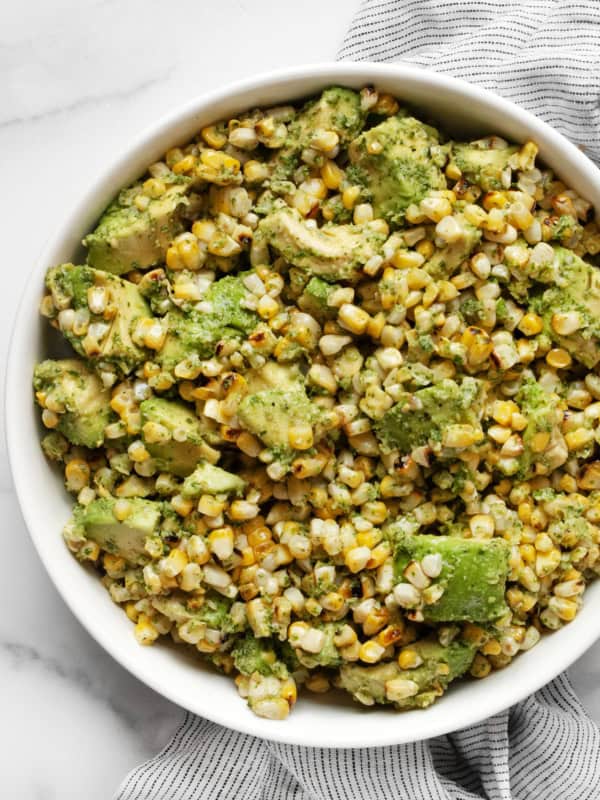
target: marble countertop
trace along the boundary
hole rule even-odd
[[[0,195],[0,218],[3,222],[3,257],[5,310],[0,316],[1,341],[7,343],[14,311],[32,263],[49,235],[95,174],[141,129],[164,111],[218,85],[270,68],[332,59],[359,0],[305,0],[297,4],[275,0],[223,0],[219,2],[134,0],[22,0],[0,8],[0,157],[4,187]],[[0,685],[3,689],[0,719],[0,772],[3,796],[12,800],[103,800],[110,797],[128,770],[163,747],[181,719],[182,711],[135,680],[102,651],[74,619],[51,584],[32,547],[12,491],[3,435],[0,444],[0,508],[4,559],[0,587]],[[573,682],[593,716],[600,722],[600,644],[577,663],[572,671]],[[0,375],[4,375],[6,349],[1,354]]]

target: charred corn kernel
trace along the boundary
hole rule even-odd
[[[490,336],[484,330],[471,326],[466,328],[462,335],[461,340],[466,349],[468,362],[472,366],[480,365],[489,358],[494,348],[494,345]]]
[[[351,304],[343,304],[339,310],[338,315],[338,322],[343,328],[357,335],[363,334],[366,330],[370,317],[367,312],[355,305]]]
[[[548,365],[557,369],[563,369],[567,367],[572,363],[572,359],[569,353],[562,348],[553,348],[546,354],[546,361]]]
[[[400,702],[416,695],[419,691],[419,685],[414,681],[402,678],[395,678],[385,682],[384,686],[385,690],[385,695],[388,700],[392,702]]]
[[[135,636],[139,644],[145,646],[152,645],[160,635],[149,617],[145,614],[141,613],[135,626],[134,631]]]
[[[374,664],[381,660],[385,652],[385,648],[374,640],[369,640],[361,645],[359,651],[359,659],[364,662],[370,664]]]
[[[587,446],[593,442],[595,437],[594,435],[594,431],[586,428],[577,428],[576,430],[567,432],[564,437],[568,448],[571,451],[575,451]]]
[[[194,505],[194,501],[179,494],[175,494],[171,499],[171,505],[178,514],[183,517],[188,516],[193,511]]]
[[[413,649],[409,648],[405,648],[398,654],[398,664],[402,670],[408,670],[420,666],[423,662],[422,657]]]
[[[208,540],[210,551],[218,558],[223,561],[231,557],[234,549],[234,537],[232,528],[228,526],[216,529],[209,534]]]
[[[344,172],[333,160],[327,160],[321,169],[321,177],[326,187],[331,190],[337,190],[340,186],[344,177]]]
[[[352,210],[357,202],[361,192],[360,186],[352,186],[345,189],[342,193],[342,202],[344,206],[347,210]]]

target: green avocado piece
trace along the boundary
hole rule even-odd
[[[600,269],[584,261],[572,251],[555,245],[553,261],[543,275],[534,279],[554,284],[540,294],[534,295],[529,307],[543,318],[545,325],[545,331],[559,346],[564,348],[576,359],[591,369],[600,362]],[[552,327],[552,318],[555,313],[576,311],[580,318],[580,328],[572,334],[565,336],[557,334]]]
[[[467,424],[479,429],[485,395],[483,381],[470,377],[464,377],[460,385],[451,379],[445,379],[434,385],[416,391],[392,406],[374,426],[375,432],[385,453],[396,449],[405,454],[411,452],[414,448],[428,443],[436,450],[440,451],[443,432],[450,424]]]
[[[242,674],[248,676],[257,673],[266,677],[273,675],[279,678],[287,678],[288,670],[284,662],[277,657],[277,651],[274,641],[268,638],[257,639],[254,635],[248,634],[243,637],[237,639],[231,651],[236,669]]]
[[[178,401],[172,401],[156,397],[151,397],[141,403],[140,408],[142,424],[142,438],[147,449],[160,471],[167,471],[183,478],[191,474],[203,459],[214,459],[215,453],[205,442],[203,426],[192,408]],[[148,442],[144,438],[144,425],[148,422],[154,422],[166,427],[173,437],[165,443]],[[172,435],[177,431],[177,439]]]
[[[347,171],[349,180],[361,186],[372,204],[375,218],[382,217],[394,225],[402,224],[408,205],[419,203],[431,190],[446,189],[446,181],[441,168],[446,160],[445,148],[441,146],[438,131],[410,116],[395,115],[364,132],[351,143],[348,150],[351,164]]]
[[[525,452],[518,458],[520,465],[517,477],[524,480],[535,474],[537,464],[543,465],[545,474],[555,469],[566,461],[568,456],[568,449],[560,428],[562,413],[558,407],[559,398],[556,394],[548,392],[533,380],[529,380],[524,383],[515,397],[523,415],[527,418],[527,426],[521,435]],[[540,433],[547,433],[550,437],[545,447],[541,450],[537,447],[532,447],[535,436]]]
[[[356,283],[362,275],[362,268],[370,258],[380,253],[386,238],[384,234],[367,224],[361,225],[339,225],[327,224],[319,228],[311,227],[295,208],[279,208],[259,222],[259,235],[289,263],[330,283],[339,280]]]
[[[237,476],[221,468],[206,462],[201,462],[189,476],[184,481],[181,493],[185,498],[195,498],[203,494],[231,494],[240,495],[246,486],[246,482]]]
[[[386,695],[386,683],[398,679],[415,682],[417,688],[414,695],[393,703],[398,708],[406,709],[415,708],[424,708],[432,704],[446,689],[450,682],[464,674],[469,668],[475,655],[476,647],[456,641],[444,647],[432,639],[426,639],[411,644],[410,648],[416,651],[423,660],[421,666],[408,670],[402,670],[396,661],[382,663],[375,666],[361,666],[347,662],[340,669],[340,686],[351,694],[356,700],[366,705],[390,703]]]
[[[504,539],[495,538],[488,541],[449,536],[404,533],[392,524],[387,532],[393,542],[396,579],[400,582],[406,581],[403,572],[411,561],[420,562],[426,555],[439,554],[442,558],[442,568],[440,576],[434,580],[435,584],[444,587],[444,592],[438,601],[421,607],[425,621],[433,623],[455,621],[485,622],[497,619],[508,610],[504,599],[505,585],[508,573],[509,545]]]
[[[204,603],[198,608],[189,608],[187,604],[188,597],[174,593],[165,597],[156,596],[152,598],[152,604],[155,609],[177,624],[192,622],[214,630],[218,630],[226,634],[240,633],[245,628],[244,624],[234,622],[230,614],[232,601],[216,592],[210,590],[205,593]]]
[[[288,136],[284,145],[274,158],[274,178],[281,180],[288,179],[300,163],[302,150],[310,146],[316,131],[334,131],[338,136],[342,147],[346,146],[361,130],[366,118],[366,112],[361,107],[360,95],[353,90],[334,86],[324,90],[320,97],[308,101],[288,127]]]
[[[232,276],[224,277],[212,285],[205,298],[213,307],[210,313],[193,310],[185,312],[175,308],[167,313],[168,327],[168,334],[164,345],[155,358],[167,370],[173,369],[176,364],[190,356],[204,358],[209,358],[214,354],[217,343],[224,339],[239,338],[242,334],[246,335],[252,331],[259,319],[256,313],[243,307],[242,303],[247,293],[243,283],[244,278],[250,272],[245,272]]]
[[[335,319],[338,309],[328,306],[328,298],[336,289],[341,288],[338,284],[331,284],[317,277],[313,277],[308,282],[298,300],[298,305],[304,312],[308,313],[319,321],[322,322],[328,319]]]
[[[456,241],[437,249],[433,255],[425,264],[423,268],[433,277],[437,280],[448,279],[471,254],[481,239],[482,232],[467,221],[462,214],[457,214],[456,219],[460,223],[464,233],[462,237]]]
[[[508,188],[503,181],[503,172],[510,167],[510,161],[513,155],[518,152],[519,146],[505,146],[498,148],[491,148],[487,139],[466,143],[452,143],[451,159],[469,182],[480,186],[484,191],[499,190]]]
[[[104,551],[122,556],[127,562],[135,564],[145,563],[148,559],[144,547],[146,538],[157,533],[162,514],[162,503],[138,498],[128,498],[132,513],[123,521],[118,521],[114,514],[114,507],[117,500],[112,497],[104,497],[93,501],[86,506],[76,506],[73,515],[76,526],[82,529],[86,538],[94,540]]]
[[[135,324],[140,317],[151,317],[150,309],[135,284],[111,274],[84,266],[78,266],[71,264],[64,264],[47,270],[46,284],[52,295],[57,308],[65,308],[70,305],[74,310],[84,309],[89,311],[88,300],[88,290],[94,287],[100,287],[106,290],[110,304],[117,310],[112,320],[106,321],[102,315],[90,314],[90,323],[106,323],[107,329],[99,343],[99,352],[90,356],[83,347],[84,336],[71,331],[64,331],[64,335],[77,353],[101,368],[114,368],[122,374],[127,374],[147,359],[149,352],[132,341],[132,334]]]
[[[93,268],[119,275],[135,269],[145,269],[163,261],[168,247],[175,236],[184,229],[180,219],[180,211],[188,202],[187,196],[190,186],[189,179],[180,175],[176,184],[169,186],[159,198],[150,199],[146,209],[142,211],[134,204],[134,200],[141,190],[140,183],[122,191],[117,198],[106,210],[94,231],[86,236],[82,243],[88,248],[87,264]]]
[[[310,401],[303,389],[291,390],[273,389],[246,396],[240,403],[237,414],[239,420],[243,427],[261,439],[266,446],[284,457],[290,457],[293,453],[289,443],[289,432],[293,425],[304,422],[314,425],[318,422],[321,413],[319,407]]]
[[[34,370],[33,386],[36,392],[43,392],[47,399],[62,405],[66,411],[59,414],[58,430],[73,444],[93,448],[100,447],[104,441],[104,429],[115,416],[110,405],[111,393],[96,375],[88,369],[84,363],[76,358],[62,360],[46,360],[37,365]]]
[[[262,366],[248,370],[244,375],[247,384],[248,394],[252,394],[273,389],[280,389],[294,391],[303,389],[305,384],[304,378],[300,370],[296,364],[280,364],[274,360],[269,360]]]

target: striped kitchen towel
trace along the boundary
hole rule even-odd
[[[120,786],[116,800],[600,800],[600,732],[574,694],[564,675],[523,702],[473,727],[443,737],[407,745],[357,750],[329,750],[290,746],[259,740],[188,714],[170,743],[158,756],[135,769]],[[340,50],[340,59],[403,62],[428,67],[478,83],[525,106],[578,143],[595,159],[600,161],[600,0],[523,0],[517,3],[500,0],[369,0],[363,3]]]

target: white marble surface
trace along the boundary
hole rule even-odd
[[[0,152],[3,292],[0,341],[7,343],[14,309],[33,260],[58,221],[94,175],[131,136],[165,110],[219,84],[266,69],[332,58],[359,0],[305,0],[297,4],[280,0],[172,0],[22,0],[0,4]],[[71,615],[49,581],[32,548],[12,491],[3,438],[0,453],[0,514],[4,557],[0,585],[0,794],[8,800],[101,800],[110,797],[128,770],[165,744],[181,718],[182,711],[139,683],[102,652]],[[577,688],[593,716],[600,721],[599,645],[578,662],[572,673]],[[0,374],[4,375],[5,351],[1,352]]]

